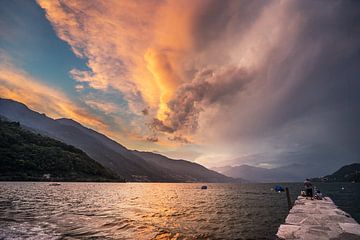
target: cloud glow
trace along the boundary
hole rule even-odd
[[[37,0],[38,7],[45,16],[43,20],[53,28],[56,39],[66,43],[75,58],[85,62],[85,67],[74,66],[68,70],[74,90],[70,99],[67,94],[41,83],[27,74],[18,67],[2,65],[2,94],[22,100],[34,107],[52,115],[65,115],[90,126],[97,125],[122,143],[133,148],[170,153],[176,156],[184,155],[208,165],[249,163],[276,166],[298,161],[301,155],[304,159],[327,158],[338,154],[327,149],[347,152],[345,160],[333,157],[331,161],[352,161],[357,152],[352,144],[353,136],[344,129],[354,127],[358,114],[358,99],[352,91],[359,89],[354,77],[360,74],[355,66],[359,63],[359,33],[355,26],[360,14],[356,3],[342,2],[262,0],[209,0],[181,1],[171,0],[127,1],[117,0],[99,1]],[[27,96],[22,84],[28,78],[34,90]],[[39,107],[43,100],[55,102],[57,108]]]

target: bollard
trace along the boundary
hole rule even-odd
[[[288,206],[289,211],[292,207],[291,198],[290,200],[290,195],[288,187],[285,188],[287,200]]]

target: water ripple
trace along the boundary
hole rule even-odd
[[[50,186],[46,183],[10,183],[2,182],[0,186],[0,239],[147,239],[174,239],[273,239],[278,226],[282,223],[287,214],[286,199],[284,195],[269,191],[271,184],[209,184],[207,190],[200,190],[201,184],[113,183],[63,183],[59,186]],[[298,192],[299,185],[295,185],[294,194]]]

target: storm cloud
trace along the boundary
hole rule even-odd
[[[168,104],[169,111],[166,114],[166,118],[162,121],[155,118],[152,125],[157,130],[171,133],[179,131],[184,131],[188,133],[194,133],[198,126],[198,118],[200,113],[205,109],[207,105],[220,104],[228,104],[233,98],[238,93],[245,88],[246,83],[250,81],[250,75],[243,69],[236,67],[227,67],[229,68],[217,70],[219,71],[207,70],[202,71],[189,83],[184,84],[177,90],[173,99]]]
[[[316,169],[328,162],[327,171],[343,164],[358,161],[360,136],[358,124],[360,117],[360,84],[358,79],[360,75],[360,3],[355,1],[214,1],[145,1],[139,4],[127,1],[86,2],[76,1],[38,1],[59,37],[68,43],[78,56],[88,60],[89,71],[74,69],[70,73],[78,83],[87,83],[87,87],[107,92],[110,87],[123,95],[131,111],[138,116],[131,124],[148,124],[141,134],[149,137],[142,138],[155,144],[172,147],[177,143],[176,152],[180,151],[182,145],[193,145],[201,155],[195,160],[208,165],[222,165],[231,160],[233,165],[251,160],[255,164],[264,164],[275,166],[288,165],[293,163],[316,164]],[[257,156],[252,158],[240,156]]]

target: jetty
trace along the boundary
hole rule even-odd
[[[351,240],[360,239],[360,225],[348,214],[337,207],[329,197],[325,197],[321,200],[316,200],[306,199],[305,197],[299,196],[290,210],[284,224],[280,226],[276,235],[279,239],[292,240],[296,240],[300,239],[307,240],[316,239],[320,240],[331,239]]]

